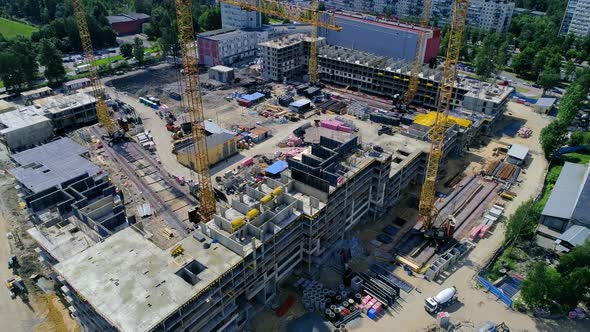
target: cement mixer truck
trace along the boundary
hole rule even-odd
[[[425,310],[430,313],[434,314],[451,305],[457,301],[457,291],[455,287],[451,287],[443,290],[439,292],[436,296],[425,299]]]

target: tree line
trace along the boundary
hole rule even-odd
[[[5,86],[19,90],[23,88],[30,88],[36,79],[40,64],[45,67],[44,75],[51,85],[61,82],[66,73],[62,61],[62,54],[55,45],[56,39],[43,39],[39,42],[32,45],[29,39],[20,36],[10,40],[6,40],[0,33],[0,79],[4,82]]]
[[[579,73],[576,79],[567,89],[559,104],[559,110],[556,119],[546,127],[542,129],[540,136],[540,142],[546,158],[551,159],[556,151],[566,142],[567,129],[575,118],[590,89],[590,69],[585,69]]]
[[[176,54],[178,51],[176,16],[174,0],[163,0],[158,3],[154,3],[150,9],[151,17],[149,23],[144,25],[144,32],[151,41],[158,41],[164,54],[169,55]],[[193,0],[193,25],[196,33],[213,30],[221,28],[221,13],[219,5],[211,5],[211,2],[206,0]],[[146,0],[136,0],[140,2]]]
[[[556,86],[561,80],[563,71],[566,81],[572,81],[576,75],[576,64],[590,60],[590,36],[580,37],[559,35],[559,30],[567,2],[563,0],[555,1],[520,1],[526,9],[546,11],[546,16],[540,17],[526,14],[513,16],[509,31],[505,34],[483,31],[477,28],[466,26],[460,54],[460,60],[472,63],[476,73],[481,79],[486,80],[494,77],[501,70],[509,65],[515,73],[524,78],[535,82],[546,89]],[[448,42],[448,27],[443,27],[440,54],[445,55]]]

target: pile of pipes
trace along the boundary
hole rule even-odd
[[[522,138],[529,138],[532,134],[532,129],[523,126],[518,130],[517,135]]]
[[[325,317],[328,321],[332,322],[335,327],[343,329],[345,325],[360,316],[360,311],[358,307],[360,305],[362,298],[360,291],[356,292],[340,284],[338,289],[332,289],[326,288],[320,283],[314,280],[308,280],[302,277],[293,286],[303,290],[303,303],[306,310],[310,312],[318,311],[323,313]]]
[[[338,114],[342,114],[346,111],[347,105],[343,102],[335,100],[328,100],[317,106],[323,113],[330,112],[332,112]]]
[[[371,296],[371,298],[376,300],[380,302],[384,307],[394,305],[395,299],[399,296],[400,288],[382,274],[376,273],[374,278],[364,273],[359,272],[357,275],[362,281],[363,292],[367,295]]]

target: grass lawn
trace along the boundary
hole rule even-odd
[[[4,18],[0,18],[0,32],[5,38],[10,39],[15,37],[19,35],[23,36],[28,37],[34,32],[38,30],[36,27],[32,26],[22,23],[10,20]]]
[[[573,152],[575,153],[570,153],[563,155],[563,158],[567,161],[575,163],[584,164],[588,164],[590,161],[590,153],[578,152]]]
[[[121,55],[117,55],[115,56],[109,57],[97,60],[95,60],[96,67],[97,66],[99,66],[108,64],[112,62],[113,61],[118,60],[120,61],[124,59],[125,58]]]
[[[4,85],[3,81],[0,80],[0,88],[4,87]]]

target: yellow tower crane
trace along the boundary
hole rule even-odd
[[[77,23],[81,42],[85,56],[85,61],[89,67],[89,76],[93,93],[96,99],[96,111],[99,123],[103,126],[111,137],[116,134],[117,129],[116,125],[111,119],[105,99],[104,88],[98,76],[98,69],[95,61],[93,49],[87,22],[85,9],[82,0],[73,0],[74,15]]]
[[[419,74],[421,73],[423,66],[423,58],[424,50],[426,45],[425,41],[425,33],[418,33],[418,39],[414,61],[412,66],[410,79],[408,87],[403,99],[403,104],[408,107],[412,102],[417,92],[418,87],[420,82]],[[420,26],[424,28],[428,27],[429,23],[430,14],[432,6],[432,0],[424,0],[422,14],[421,12]]]
[[[176,7],[178,34],[178,39],[182,57],[183,67],[184,99],[186,102],[192,126],[192,136],[194,147],[194,156],[193,165],[198,175],[199,187],[199,221],[204,223],[210,221],[216,211],[216,204],[209,166],[208,152],[206,142],[206,134],[204,128],[204,113],[200,88],[200,83],[198,74],[197,49],[193,24],[192,11],[192,0],[175,0]]]
[[[311,4],[310,8],[305,8],[290,4],[272,0],[261,0],[258,2],[255,1],[251,3],[246,0],[220,0],[226,3],[237,6],[244,10],[257,11],[272,16],[308,24],[312,26],[310,52],[309,56],[308,69],[309,79],[310,83],[317,83],[319,79],[317,55],[317,48],[318,28],[322,28],[341,32],[342,28],[336,25],[334,14],[327,12],[319,11],[319,0],[311,0]]]
[[[445,133],[448,128],[448,113],[452,103],[454,86],[456,80],[457,68],[469,2],[468,0],[456,0],[450,29],[448,47],[441,81],[435,121],[431,133],[431,144],[427,167],[419,205],[419,215],[424,229],[427,233],[431,231],[438,214],[434,207],[438,172],[443,153]]]

